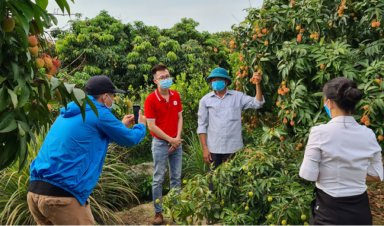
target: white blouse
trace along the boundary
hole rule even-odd
[[[312,127],[306,148],[303,162],[300,169],[300,177],[310,181],[316,181],[316,186],[328,194],[333,197],[342,197],[359,195],[365,192],[367,188],[366,183],[366,175],[377,176],[383,181],[383,164],[381,158],[381,149],[372,130],[363,125],[359,125],[352,116],[339,116],[334,118],[326,124],[318,126]]]

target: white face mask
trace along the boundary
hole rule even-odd
[[[110,110],[112,110],[113,105],[114,105],[113,101],[109,96],[107,93],[107,97],[111,100],[111,104],[112,103],[110,107],[107,106],[106,103],[104,103],[105,107],[106,107]]]

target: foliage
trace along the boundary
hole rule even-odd
[[[118,87],[126,89],[131,85],[135,88],[153,81],[149,70],[154,66],[161,63],[167,65],[171,74],[176,75],[183,73],[200,73],[207,74],[211,68],[220,65],[224,67],[228,65],[226,60],[228,49],[221,39],[230,37],[232,33],[226,32],[212,35],[207,32],[200,32],[195,29],[199,23],[191,19],[184,18],[171,29],[160,29],[155,26],[148,26],[138,20],[131,24],[123,24],[118,20],[109,15],[106,11],[102,11],[94,18],[81,20],[80,16],[71,21],[71,29],[62,34],[55,32],[59,39],[56,45],[61,58],[65,64],[70,64],[69,70],[82,70],[92,76],[102,74],[111,78]]]
[[[208,167],[203,158],[203,152],[202,148],[198,134],[192,132],[187,135],[185,140],[183,143],[183,147],[182,170],[182,177],[192,177],[196,175],[203,175],[208,172]]]
[[[131,186],[131,178],[125,172],[129,169],[128,165],[124,164],[117,160],[117,156],[113,153],[108,153],[104,165],[100,178],[90,197],[91,203],[91,210],[97,224],[120,224],[123,222],[115,212],[122,209],[123,207],[137,199]],[[24,224],[31,225],[36,223],[29,211],[27,201],[27,197],[29,182],[30,170],[29,165],[36,157],[42,145],[47,133],[46,129],[42,128],[40,134],[36,134],[36,142],[29,144],[28,147],[29,153],[27,161],[27,166],[20,171],[18,162],[0,172],[0,224],[15,225],[20,225]]]
[[[260,144],[260,139],[256,141],[237,153],[232,161],[224,163],[211,173],[204,175],[199,174],[189,179],[179,197],[171,193],[164,199],[165,212],[181,224],[192,224],[192,219],[195,223],[204,219],[215,221],[222,219],[222,224],[242,224],[249,225],[272,224],[282,224],[283,219],[293,225],[304,224],[301,218],[304,214],[309,221],[309,203],[314,185],[304,181],[298,175],[300,160],[302,152],[292,151],[294,144],[273,141],[265,145]],[[208,185],[211,180],[216,190],[213,195],[209,190]],[[258,129],[255,133],[261,135],[262,131]],[[272,196],[271,202],[267,199]],[[177,201],[176,206],[173,201]]]
[[[236,51],[230,58],[230,62],[237,89],[251,94],[255,92],[254,85],[248,80],[254,70],[260,72],[263,77],[263,93],[267,101],[263,109],[279,117],[265,126],[264,141],[277,137],[281,137],[283,131],[296,136],[297,142],[306,141],[311,127],[317,124],[326,123],[329,119],[323,110],[322,91],[323,85],[332,78],[343,76],[347,77],[357,82],[364,95],[362,101],[358,104],[354,116],[358,121],[364,114],[368,118],[361,121],[368,126],[378,135],[383,135],[384,112],[383,73],[383,29],[379,22],[383,20],[384,10],[384,0],[366,1],[346,1],[312,0],[294,2],[279,0],[265,0],[262,9],[249,8],[247,17],[239,26],[234,28]]]
[[[94,107],[90,100],[84,96],[84,92],[70,84],[66,84],[61,80],[53,77],[60,65],[57,59],[52,59],[43,50],[52,46],[49,40],[45,38],[44,29],[49,27],[58,22],[53,15],[46,12],[48,1],[39,1],[35,3],[30,0],[10,0],[0,2],[0,17],[2,25],[0,31],[0,69],[1,73],[0,82],[0,171],[19,159],[19,167],[20,171],[27,164],[27,144],[35,139],[34,131],[38,132],[41,126],[52,123],[52,115],[50,111],[50,104],[59,102],[65,105],[68,101],[73,100],[80,106],[83,117],[85,117],[85,101]],[[64,10],[70,13],[67,0],[55,0],[64,14]],[[46,68],[37,69],[37,57],[39,53],[44,66],[47,64]],[[44,62],[46,57],[49,63]],[[55,61],[55,67],[51,64]]]

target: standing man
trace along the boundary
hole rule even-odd
[[[154,165],[154,169],[152,190],[155,212],[155,217],[152,224],[158,225],[163,223],[162,210],[160,204],[162,197],[162,186],[166,169],[167,159],[169,164],[170,184],[170,188],[179,190],[181,186],[182,152],[181,140],[181,135],[183,124],[181,99],[178,92],[169,89],[172,84],[172,79],[166,65],[157,65],[150,70],[154,78],[153,82],[157,85],[157,89],[146,98],[145,103],[145,115],[148,121],[148,127],[153,137],[152,144],[152,150]]]
[[[200,101],[198,115],[198,127],[197,132],[199,135],[203,150],[204,161],[209,165],[213,162],[213,167],[215,168],[225,161],[234,153],[243,147],[242,133],[241,114],[242,110],[251,108],[256,109],[261,108],[265,101],[260,87],[261,77],[259,73],[255,72],[253,76],[256,80],[256,97],[250,97],[241,92],[226,89],[232,82],[227,71],[222,68],[215,68],[207,79],[207,81],[214,90],[203,97]],[[209,189],[213,190],[212,184]]]
[[[140,143],[145,135],[146,129],[145,125],[146,119],[140,112],[138,122],[132,129],[128,128],[134,123],[134,115],[126,115],[121,122],[111,113],[115,93],[125,93],[125,91],[116,89],[110,79],[105,76],[93,76],[86,84],[85,91],[96,107],[98,112],[98,118],[87,102],[85,113],[86,117],[84,122],[79,108],[73,101],[67,105],[67,109],[61,107],[61,113],[50,129],[38,154],[31,164],[30,169],[30,182],[27,198],[29,209],[38,225],[94,225],[94,219],[91,211],[89,197],[101,174],[109,143],[113,142],[125,146],[132,146]]]

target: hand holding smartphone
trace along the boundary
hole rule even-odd
[[[138,124],[138,120],[140,108],[140,105],[133,105],[133,110],[134,114],[135,124]]]

